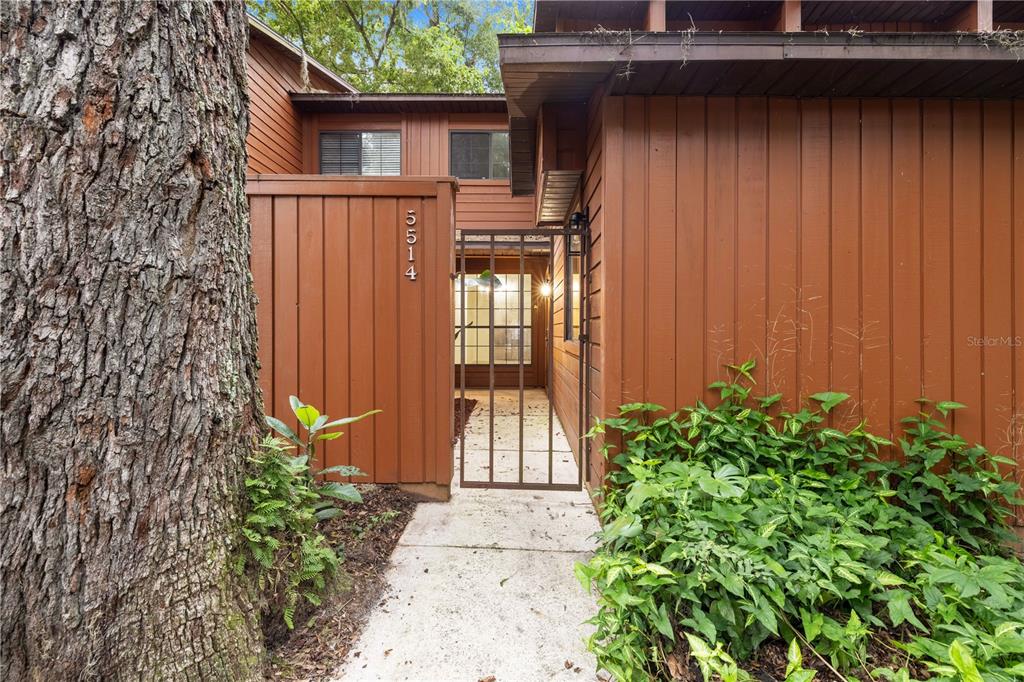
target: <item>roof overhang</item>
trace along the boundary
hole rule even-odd
[[[303,52],[286,38],[258,18],[251,14],[247,14],[248,23],[250,30],[262,35],[273,43],[281,50],[297,61],[301,62]],[[357,93],[357,89],[350,83],[307,54],[306,59],[309,68],[334,85],[342,92]]]
[[[330,93],[291,93],[290,97],[294,106],[301,111],[330,113],[507,113],[505,95],[495,94],[402,94],[364,93],[352,94]]]
[[[586,102],[602,83],[607,94],[835,97],[987,97],[1012,98],[1024,96],[1024,66],[1015,55],[985,35],[958,33],[881,33],[665,32],[651,33],[600,31],[595,32],[506,35],[499,36],[501,67],[510,120],[512,194],[532,194],[535,188],[534,145],[537,113],[544,102]]]

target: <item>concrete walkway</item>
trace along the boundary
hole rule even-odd
[[[586,492],[546,492],[459,489],[457,470],[450,503],[421,503],[392,555],[385,596],[375,609],[337,679],[354,680],[480,681],[594,680],[596,663],[582,642],[591,629],[582,623],[594,614],[596,605],[574,578],[573,563],[587,558],[594,545],[591,537],[598,529],[598,520]],[[481,426],[487,433],[487,402],[481,399],[467,429],[467,474],[472,462],[487,462],[487,451],[476,448]],[[546,404],[541,411],[537,395],[531,395],[527,415],[544,415],[543,438],[545,470],[547,438]],[[514,405],[499,394],[495,410],[518,409],[518,394]],[[560,435],[559,452],[569,450],[564,435]]]

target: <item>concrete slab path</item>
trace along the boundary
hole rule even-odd
[[[592,537],[600,525],[586,492],[553,492],[459,489],[457,471],[450,503],[421,503],[394,551],[386,579],[388,586],[336,680],[478,681],[493,678],[497,682],[544,680],[595,680],[596,664],[583,643],[591,628],[582,624],[597,611],[593,598],[584,592],[573,575],[574,562],[586,559],[595,547]],[[480,411],[488,406],[482,402],[474,412],[475,432],[467,435],[467,447],[479,433]],[[569,450],[560,424],[559,452]],[[538,414],[537,397],[532,397],[529,414]],[[479,443],[474,443],[473,461],[480,461]]]

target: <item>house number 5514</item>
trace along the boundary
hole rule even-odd
[[[416,214],[414,209],[408,209],[405,222],[407,226],[406,233],[406,242],[408,250],[408,258],[409,266],[404,275],[411,281],[416,281],[417,273],[415,263],[415,252],[414,248],[418,240],[416,227],[417,219]]]

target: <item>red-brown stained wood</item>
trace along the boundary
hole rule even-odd
[[[983,441],[989,448],[1003,455],[1012,455],[1014,418],[1013,381],[1013,308],[1008,303],[1007,288],[1012,284],[1013,252],[1011,225],[1013,168],[1012,105],[1009,101],[985,101],[983,105],[983,155],[982,180],[984,188],[982,250],[982,301],[983,335],[987,342],[983,346],[983,402],[993,408],[985,412]]]
[[[265,412],[272,405],[273,387],[273,303],[273,201],[271,197],[255,197],[250,202],[250,211],[252,230],[252,251],[250,263],[254,280],[254,289],[257,299],[257,330],[259,340],[260,385]]]
[[[706,230],[704,217],[707,177],[704,171],[706,148],[706,133],[705,100],[701,98],[679,98],[677,104],[677,154],[676,191],[681,203],[677,211],[676,276],[677,305],[679,312],[676,322],[676,396],[680,404],[691,404],[703,395],[706,384],[703,367],[706,338],[702,330],[706,328],[704,258]],[[607,212],[605,232],[606,238],[616,235],[621,227],[621,215]],[[614,164],[614,157],[609,157],[608,164]],[[615,254],[609,253],[607,257],[611,259]],[[606,385],[607,392],[613,386]]]
[[[273,374],[274,394],[272,400],[265,400],[266,413],[278,417],[294,428],[298,427],[289,404],[289,396],[298,393],[298,281],[297,266],[298,256],[297,197],[282,197],[274,200],[273,218],[274,284],[273,324],[274,334],[273,347],[274,351]]]
[[[952,232],[952,143],[953,135],[951,101],[925,99],[922,103],[922,194],[921,287],[922,397],[934,400],[943,400],[953,396],[952,377]]]
[[[1013,394],[1011,428],[1013,458],[1017,461],[1016,476],[1018,483],[1024,484],[1024,434],[1024,359],[1021,355],[1021,344],[1024,340],[1024,102],[1014,101],[1013,106],[1013,146],[1012,204],[1011,209],[1013,217],[1012,234],[1013,269],[1012,274],[1013,317],[1012,358]],[[1024,509],[1018,509],[1018,522],[1024,521]]]
[[[660,367],[650,363],[647,368],[645,400],[668,407],[676,403],[674,333],[676,325],[675,285],[676,207],[674,172],[676,165],[676,98],[659,97],[649,99],[648,117],[651,136],[648,147],[650,174],[647,186],[650,230],[647,242],[647,297],[644,303],[649,310],[657,312],[651,321],[647,344],[647,355],[661,358]]]
[[[765,391],[769,393],[783,393],[785,408],[792,409],[798,405],[798,286],[799,249],[798,232],[799,211],[800,137],[799,102],[789,99],[769,99],[769,182],[768,297],[767,352],[763,371]],[[718,365],[705,367],[705,374],[712,380],[721,378],[724,368]],[[710,280],[705,284],[710,288],[717,287],[717,282]]]
[[[957,431],[969,442],[979,442],[983,434],[982,390],[983,354],[980,346],[972,345],[969,340],[982,336],[982,297],[981,274],[983,265],[981,252],[982,230],[982,157],[981,106],[979,101],[954,101],[953,106],[953,209],[952,242],[953,340],[953,400],[977,408],[957,411],[954,421]]]
[[[893,415],[896,420],[914,414],[919,408],[917,401],[922,395],[922,201],[922,113],[919,99],[893,100],[892,111],[892,284],[892,337]]]
[[[304,196],[298,198],[298,300],[299,342],[298,355],[299,379],[297,396],[304,402],[323,410],[325,369],[324,364],[325,331],[324,326],[324,263],[323,244],[324,222],[322,197]]]
[[[830,241],[830,209],[831,191],[829,173],[831,161],[831,120],[828,102],[824,100],[808,100],[801,105],[800,177],[799,266],[797,343],[798,351],[798,393],[804,395],[828,388],[829,380],[829,349]]]
[[[737,198],[737,284],[736,357],[762,360],[765,356],[765,339],[767,300],[766,272],[767,262],[767,194],[768,188],[767,159],[767,102],[761,99],[742,99],[737,101],[737,164],[739,192]],[[761,376],[760,367],[756,375]]]
[[[346,416],[354,414],[350,407],[349,391],[351,330],[349,312],[349,287],[348,268],[341,265],[349,262],[349,198],[328,196],[324,200],[324,324],[325,338],[331,341],[325,345],[325,397],[324,410],[328,415]],[[325,442],[324,463],[328,466],[346,465],[350,463],[350,439],[344,437]]]
[[[832,422],[847,429],[866,417],[870,429],[884,436],[900,435],[900,419],[918,411],[917,397],[963,402],[952,426],[967,439],[1020,459],[1024,359],[1019,341],[1024,325],[1024,206],[1024,108],[1019,102],[967,100],[822,100],[677,98],[674,123],[660,112],[661,100],[606,96],[600,104],[602,132],[590,146],[588,168],[602,168],[602,177],[590,205],[600,205],[603,278],[600,417],[612,415],[619,403],[670,393],[653,378],[674,375],[675,408],[693,402],[705,382],[723,377],[725,360],[758,359],[758,393],[786,392],[790,408],[807,404],[809,394],[830,389],[851,394]],[[675,228],[671,233],[662,228],[667,213],[655,205],[665,185],[676,188]],[[653,291],[652,269],[674,268],[672,296]],[[662,351],[663,317],[674,316],[674,354]],[[661,162],[668,127],[675,128],[675,169]],[[675,250],[673,266],[657,261],[664,249]],[[760,338],[768,358],[756,355]]]
[[[863,285],[861,307],[862,371],[865,377],[862,396],[862,411],[869,429],[882,433],[891,433],[891,394],[892,359],[890,243],[892,230],[890,209],[891,167],[891,125],[890,104],[889,100],[866,100],[862,103],[861,124],[861,161],[863,169],[861,199],[861,269]]]
[[[377,311],[374,295],[375,226],[373,222],[374,204],[379,198],[351,197],[350,202],[350,260],[348,264],[350,275],[350,341],[350,396],[352,413],[356,415],[378,407],[374,388],[375,377],[374,368],[377,329],[375,315]],[[353,465],[361,469],[371,480],[375,480],[375,425],[372,419],[353,424],[349,432]]]
[[[305,173],[319,174],[318,138],[321,131],[398,131],[401,135],[402,176],[446,176],[450,173],[449,150],[450,133],[460,131],[504,131],[508,129],[508,119],[504,114],[466,113],[409,114],[322,113],[308,115],[304,122],[304,132],[300,155]],[[460,190],[456,196],[456,224],[458,228],[474,229],[529,228],[535,226],[535,201],[533,196],[512,197],[509,180],[460,179]],[[296,169],[276,172],[301,172]]]
[[[375,429],[374,480],[383,483],[394,483],[398,481],[398,448],[399,400],[398,367],[402,353],[411,350],[401,345],[398,330],[399,303],[398,298],[398,281],[401,276],[396,255],[407,249],[399,245],[398,231],[406,232],[397,214],[397,200],[389,198],[374,199],[373,214],[374,246],[373,251],[373,274],[371,279],[374,284],[373,300],[374,312],[374,408],[383,412],[372,420]]]
[[[451,313],[450,256],[453,246],[452,182],[435,178],[351,180],[278,176],[250,177],[248,188],[253,224],[253,272],[257,291],[272,291],[273,307],[261,303],[257,309],[262,354],[272,352],[274,360],[261,368],[268,412],[294,424],[287,398],[292,393],[336,418],[380,408],[384,412],[347,428],[345,437],[325,444],[323,465],[354,464],[368,475],[358,481],[448,484],[450,480]],[[411,209],[417,217],[416,282],[407,279],[406,216]]]
[[[857,423],[861,401],[861,275],[860,218],[861,214],[860,103],[854,100],[839,100],[832,103],[831,170],[831,205],[830,224],[832,287],[830,298],[831,379],[828,389],[848,393],[852,398],[836,409],[833,424],[849,429]]]
[[[250,173],[301,173],[303,151],[301,117],[291,104],[289,92],[302,90],[298,60],[258,32],[252,30],[246,57],[250,119],[250,128],[246,143],[248,154],[248,168]],[[340,87],[311,70],[310,75],[311,87],[322,91],[339,92]]]
[[[707,173],[709,180],[706,189],[706,236],[705,259],[707,280],[715,284],[705,289],[706,310],[705,323],[707,342],[705,349],[705,369],[735,364],[736,277],[735,273],[737,184],[736,153],[736,101],[732,98],[712,98],[707,101]],[[663,244],[654,245],[653,249],[668,250],[675,246],[670,240]],[[668,364],[664,369],[656,365],[649,368],[651,375],[672,369]],[[713,379],[705,373],[705,383]],[[657,315],[659,311],[651,310],[652,314]],[[709,391],[705,397],[712,397]]]

